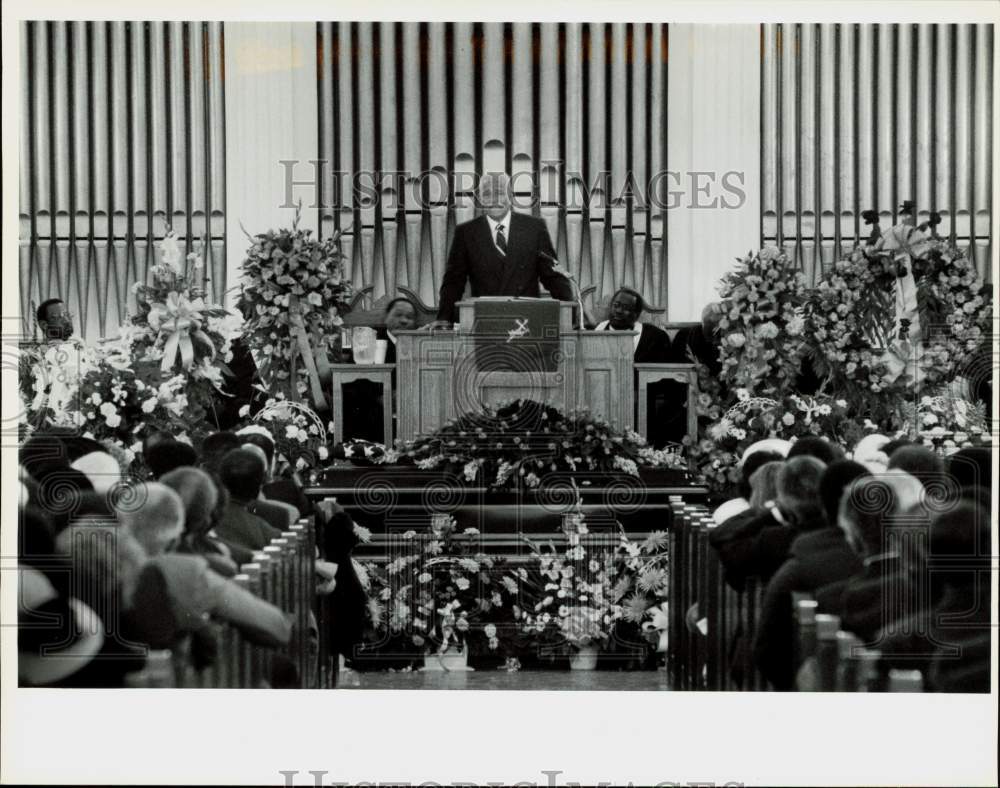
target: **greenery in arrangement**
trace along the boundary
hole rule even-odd
[[[809,289],[785,253],[773,248],[749,254],[720,284],[722,318],[719,322],[721,375],[715,379],[702,364],[699,369],[699,438],[685,441],[685,453],[691,470],[718,492],[736,482],[738,460],[747,445],[767,437],[795,438],[816,434],[848,447],[869,432],[928,438],[916,415],[919,402],[944,396],[970,414],[961,424],[937,425],[939,432],[957,433],[956,447],[974,441],[981,425],[963,377],[972,366],[970,358],[982,354],[992,326],[992,297],[967,254],[934,235],[937,216],[917,228],[904,222],[882,232],[876,211],[865,211],[864,220],[873,227],[867,240],[824,272],[815,288]],[[818,389],[807,396],[795,393],[804,370],[813,373]],[[913,213],[912,203],[903,204],[900,213],[905,217]]]
[[[633,430],[617,431],[605,421],[580,410],[564,413],[556,408],[533,401],[520,399],[496,409],[462,415],[431,435],[401,444],[381,457],[383,462],[410,462],[423,469],[440,468],[470,483],[478,481],[490,487],[516,486],[539,487],[545,474],[570,472],[601,473],[624,473],[637,477],[640,467],[680,467],[683,461],[679,453],[653,450]]]
[[[283,391],[289,399],[305,399],[315,408],[318,404],[316,365],[325,358],[328,348],[339,347],[342,315],[348,311],[352,289],[344,270],[338,232],[323,241],[312,237],[312,231],[298,228],[301,204],[290,229],[273,230],[253,236],[242,268],[241,293],[237,305],[246,319],[244,337],[255,357],[262,377],[270,392]]]

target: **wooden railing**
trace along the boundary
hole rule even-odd
[[[171,650],[150,651],[145,669],[128,678],[128,686],[202,688],[329,688],[335,684],[336,663],[328,648],[329,618],[327,600],[315,594],[315,564],[317,552],[317,529],[323,526],[322,516],[317,514],[315,519],[302,519],[254,555],[253,561],[243,565],[234,582],[285,612],[293,618],[292,636],[286,647],[268,648],[251,643],[234,625],[216,621],[215,657],[207,667],[196,668],[190,637]]]

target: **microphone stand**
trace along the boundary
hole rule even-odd
[[[574,276],[568,270],[564,270],[556,258],[543,251],[539,250],[538,254],[547,260],[552,264],[552,270],[557,274],[568,280],[571,284],[576,298],[576,302],[578,309],[578,330],[581,331],[585,330],[584,319],[584,311],[582,301],[582,294],[579,286]]]

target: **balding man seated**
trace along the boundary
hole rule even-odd
[[[185,519],[184,505],[178,493],[164,484],[153,482],[145,485],[145,497],[139,505],[119,513],[120,523],[144,549],[149,558],[143,567],[127,614],[130,636],[155,648],[167,648],[185,633],[201,631],[208,615],[233,624],[250,640],[261,645],[280,646],[288,643],[291,636],[291,623],[282,611],[233,582],[212,571],[203,556],[174,553],[182,537]]]

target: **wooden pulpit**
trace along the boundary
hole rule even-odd
[[[617,428],[634,428],[633,334],[620,332],[574,330],[572,323],[573,303],[544,299],[502,297],[473,299],[459,302],[459,321],[453,330],[399,332],[397,339],[397,366],[398,438],[406,440],[431,433],[451,418],[522,398],[543,402],[564,411],[585,407]]]

